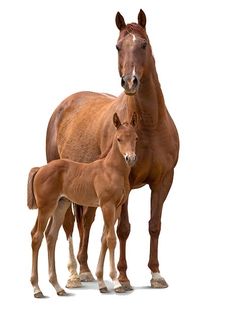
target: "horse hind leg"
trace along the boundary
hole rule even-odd
[[[79,277],[81,281],[86,282],[94,281],[94,278],[88,266],[88,254],[87,256],[89,238],[90,230],[95,217],[96,208],[92,207],[84,207],[76,205],[75,211],[77,223],[79,231],[80,237],[80,245],[79,252],[77,257],[80,265],[80,272]]]
[[[74,254],[73,241],[72,237],[75,219],[72,210],[72,206],[70,205],[65,215],[63,225],[64,230],[66,234],[67,239],[69,243],[69,260],[67,266],[70,275],[66,285],[67,288],[77,288],[81,287],[81,283],[77,271],[77,262]]]
[[[55,251],[56,243],[58,236],[59,230],[63,222],[65,215],[66,212],[69,206],[69,201],[65,200],[60,200],[52,218],[50,229],[47,230],[46,235],[47,245],[48,249],[48,253],[49,275],[49,280],[55,289],[58,295],[61,296],[66,295],[66,293],[63,288],[59,285],[57,278],[55,263]]]
[[[34,227],[32,230],[31,234],[32,240],[32,267],[31,278],[30,280],[33,287],[34,293],[34,297],[36,298],[40,298],[44,297],[44,296],[39,286],[38,281],[38,254],[42,243],[44,231],[47,225],[50,215],[48,214],[41,214],[41,209],[39,209],[39,213]]]

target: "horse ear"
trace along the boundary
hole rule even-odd
[[[117,26],[120,31],[126,27],[126,25],[125,21],[123,17],[120,13],[121,12],[117,12],[116,17],[115,19],[116,23]]]
[[[113,116],[113,122],[114,126],[118,129],[121,125],[120,119],[119,118],[116,112]]]
[[[138,118],[137,115],[137,114],[138,113],[134,112],[131,119],[130,123],[134,128],[137,124]]]
[[[146,23],[146,16],[143,10],[141,8],[138,15],[138,24],[141,26],[145,29]]]

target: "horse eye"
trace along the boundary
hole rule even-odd
[[[138,141],[138,137],[137,136],[135,140]]]
[[[117,138],[117,141],[120,142],[122,140],[119,138]]]
[[[142,43],[141,48],[144,49],[147,47],[147,42],[143,42],[145,43]]]

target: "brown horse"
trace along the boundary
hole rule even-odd
[[[173,121],[166,107],[155,67],[155,62],[146,29],[146,15],[140,10],[137,23],[126,24],[122,15],[118,12],[116,16],[116,24],[120,32],[117,44],[119,72],[124,93],[117,97],[106,94],[101,94],[90,92],[82,92],[71,95],[58,106],[50,119],[47,132],[46,149],[48,161],[60,158],[69,158],[76,161],[85,162],[92,162],[108,151],[111,145],[111,135],[115,133],[111,120],[113,113],[117,112],[123,121],[129,121],[133,112],[137,112],[139,119],[137,130],[139,141],[137,147],[137,162],[130,174],[130,185],[132,190],[148,184],[151,190],[151,217],[149,222],[150,244],[150,255],[148,265],[152,273],[151,286],[157,288],[167,287],[167,283],[160,274],[158,258],[158,242],[161,226],[162,207],[172,184],[175,166],[178,160],[179,144],[178,134]],[[74,219],[71,208],[67,211],[63,225],[70,245],[70,260],[68,266],[71,276],[67,284],[68,287],[80,285],[78,277],[83,280],[91,280],[92,276],[87,263],[87,250],[90,228],[94,218],[95,209],[89,209],[85,207],[77,206],[75,211],[81,239],[78,260],[80,264],[80,276],[76,271],[76,261],[73,254],[72,237]],[[127,267],[125,251],[127,238],[130,232],[130,225],[128,217],[128,200],[123,207],[117,231],[120,244],[120,257],[118,265],[119,275],[119,280],[127,289],[131,288],[129,280],[126,274]],[[97,120],[90,123],[95,114]]]
[[[66,211],[70,205],[69,201],[89,207],[101,207],[104,220],[104,226],[101,250],[96,273],[98,281],[99,289],[103,293],[108,291],[103,279],[103,269],[105,256],[107,248],[109,249],[110,259],[110,276],[114,284],[115,292],[120,293],[125,292],[117,277],[114,255],[116,243],[116,236],[114,226],[117,219],[120,215],[121,207],[127,199],[130,190],[129,179],[130,170],[136,160],[135,146],[136,148],[137,135],[134,128],[138,119],[134,112],[130,124],[126,123],[121,124],[116,112],[113,117],[113,123],[117,129],[113,138],[112,146],[109,152],[105,158],[97,160],[91,163],[79,163],[64,159],[53,161],[42,167],[30,169],[28,183],[28,207],[31,209],[38,208],[38,215],[35,226],[32,231],[32,269],[31,282],[34,289],[34,296],[38,298],[43,296],[38,284],[38,269],[37,264],[38,258],[38,254],[49,218],[53,219],[50,227],[46,233],[48,251],[49,269],[49,280],[54,287],[58,295],[65,295],[65,292],[58,283],[55,266],[55,250],[56,242],[59,230],[63,222]]]

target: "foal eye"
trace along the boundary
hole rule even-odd
[[[119,138],[117,138],[117,141],[120,142],[122,140]]]
[[[144,49],[147,47],[147,42],[143,42],[145,43],[142,43],[141,48]]]

